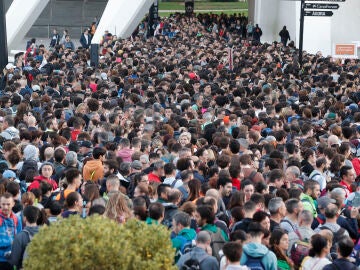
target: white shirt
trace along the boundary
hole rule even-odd
[[[331,261],[326,258],[310,257],[311,258],[307,258],[303,259],[306,260],[303,264],[302,270],[322,270],[326,265],[331,264]]]

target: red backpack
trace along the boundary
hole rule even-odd
[[[297,230],[293,232],[295,232],[298,235],[299,239],[299,240],[295,242],[291,248],[290,257],[293,261],[295,266],[300,266],[303,260],[306,256],[308,256],[310,248],[310,243],[304,239],[302,239],[302,237],[299,231]]]

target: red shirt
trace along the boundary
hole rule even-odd
[[[234,187],[238,190],[242,189],[241,188],[241,181],[237,178],[232,178],[232,183],[233,187]]]
[[[156,175],[151,172],[151,173],[148,174],[148,178],[149,182],[156,182],[161,183],[161,181],[160,177]]]
[[[339,184],[343,186],[344,188],[345,186],[346,198],[347,198],[349,194],[353,192],[351,186],[346,183],[346,182],[342,180]]]

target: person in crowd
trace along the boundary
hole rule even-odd
[[[316,234],[311,237],[311,248],[309,254],[309,256],[304,259],[302,265],[302,269],[307,270],[313,269],[314,270],[321,270],[327,265],[331,264],[331,262],[327,257],[327,256],[330,252],[331,243],[323,236],[320,235],[320,234]]]

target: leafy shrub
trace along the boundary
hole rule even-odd
[[[50,269],[57,270],[69,269],[86,270],[116,269],[129,270],[141,269],[158,270],[171,270],[176,268],[173,264],[174,251],[171,245],[170,235],[167,229],[163,226],[151,225],[147,225],[134,219],[129,221],[125,225],[120,225],[108,219],[98,216],[94,216],[84,219],[77,216],[73,216],[50,226],[42,228],[39,233],[35,235],[27,249],[28,255],[24,262],[24,270],[46,270]]]

